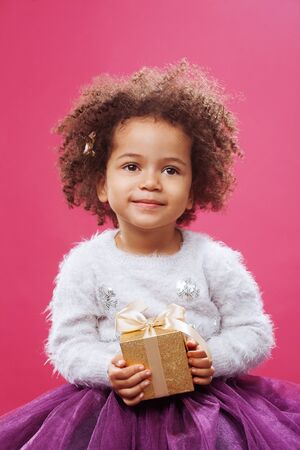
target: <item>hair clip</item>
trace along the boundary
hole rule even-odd
[[[85,145],[83,152],[84,155],[88,155],[95,156],[95,152],[93,148],[95,143],[96,136],[96,132],[94,131],[93,131],[88,135],[88,139]]]

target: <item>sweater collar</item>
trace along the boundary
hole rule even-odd
[[[182,234],[183,241],[180,249],[176,252],[172,254],[160,254],[154,253],[146,255],[140,254],[131,253],[124,250],[120,249],[116,246],[115,239],[116,234],[118,233],[119,229],[109,229],[105,230],[102,234],[105,239],[107,245],[109,249],[111,255],[121,259],[134,262],[134,261],[146,263],[147,261],[151,262],[169,262],[175,260],[181,259],[185,255],[188,250],[188,247],[190,243],[191,237],[190,235],[191,231],[180,228],[179,229]]]

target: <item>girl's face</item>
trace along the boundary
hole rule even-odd
[[[105,179],[100,181],[97,187],[98,197],[101,202],[109,202],[110,206],[115,213],[119,223],[120,229],[129,224],[140,229],[152,230],[168,226],[174,228],[177,220],[186,209],[192,208],[191,184],[192,180],[191,155],[191,140],[179,126],[174,126],[163,120],[147,117],[132,117],[123,124],[117,127],[114,136],[111,154],[108,161]]]

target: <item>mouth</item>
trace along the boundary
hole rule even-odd
[[[164,204],[155,200],[143,199],[139,200],[135,200],[132,202],[139,206],[149,208],[155,208],[159,207],[164,206]]]
[[[139,200],[133,200],[133,203],[143,204],[150,205],[163,206],[163,203],[156,200],[148,199],[141,199]]]

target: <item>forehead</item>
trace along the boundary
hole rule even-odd
[[[176,150],[181,149],[186,152],[186,150],[191,148],[191,139],[184,131],[180,125],[174,125],[160,118],[156,118],[151,116],[145,117],[133,117],[118,125],[115,130],[112,145],[113,150],[123,149],[125,147],[130,146],[134,146],[136,150],[139,148],[149,148],[158,147],[162,150]]]

